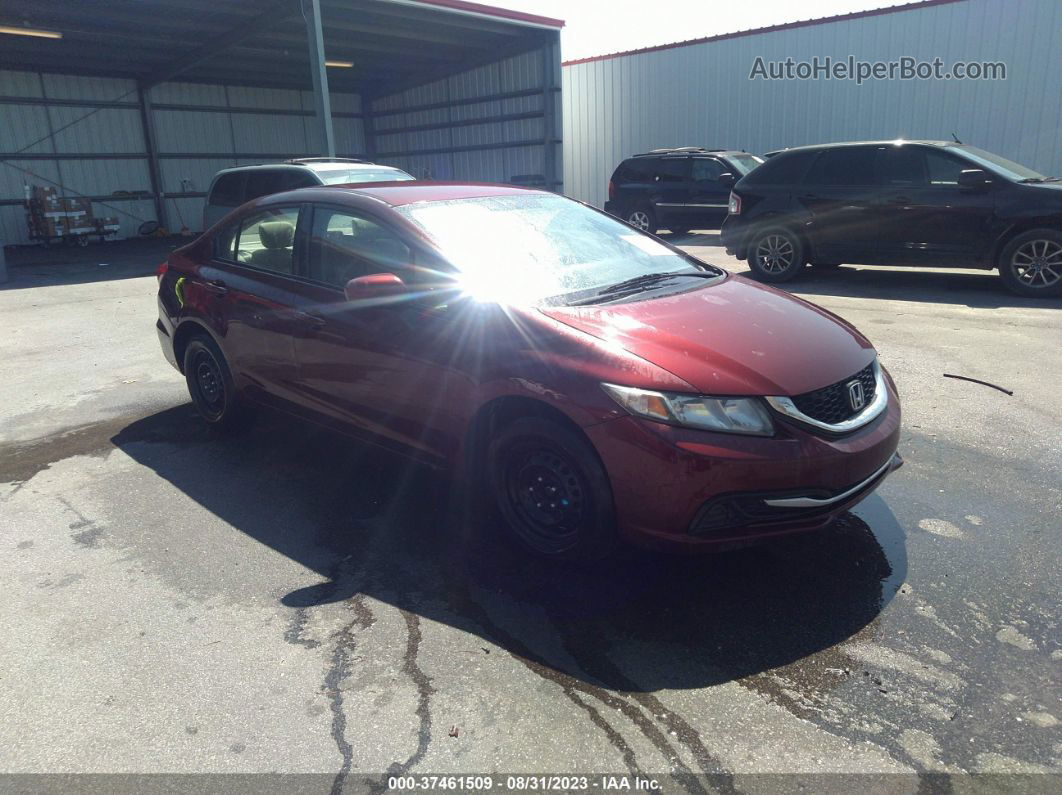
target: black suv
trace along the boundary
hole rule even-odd
[[[694,228],[718,228],[726,215],[730,189],[736,182],[764,161],[760,158],[742,151],[710,150],[697,147],[684,147],[668,149],[657,149],[624,160],[613,174],[608,186],[608,199],[604,210],[636,227],[653,234],[662,227],[680,235]]]
[[[934,141],[847,142],[783,150],[735,184],[720,238],[730,254],[748,260],[752,273],[765,282],[784,282],[798,275],[806,264],[835,268],[839,263],[998,269],[1005,285],[1018,294],[1034,296],[1062,295],[1062,182],[991,153],[959,143]]]

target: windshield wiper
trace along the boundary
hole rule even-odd
[[[1062,178],[1056,177],[1032,177],[1030,178],[1025,178],[1018,181],[1021,183],[1032,183],[1055,182],[1060,181]]]
[[[677,272],[668,272],[643,274],[608,286],[600,290],[592,296],[569,302],[569,306],[587,305],[614,299],[623,294],[629,294],[637,292],[659,282],[681,277],[687,277],[711,279],[718,278],[719,274],[699,271],[681,271]]]

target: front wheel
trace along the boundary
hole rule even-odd
[[[656,234],[658,230],[656,218],[652,209],[645,205],[639,205],[626,214],[625,219],[627,223],[636,228],[651,234]]]
[[[548,419],[528,417],[516,420],[503,427],[489,443],[486,456],[487,480],[493,500],[513,538],[526,549],[543,557],[558,559],[594,560],[605,557],[615,549],[616,536],[612,495],[607,476],[593,449],[578,433]]]
[[[209,427],[221,432],[234,430],[245,425],[250,416],[249,411],[239,398],[227,362],[219,347],[210,337],[199,335],[189,341],[184,354],[184,371],[189,392],[194,405]]]
[[[1040,297],[1062,295],[1062,232],[1050,229],[1035,229],[1017,236],[1004,247],[999,257],[998,266],[1001,279],[1007,288],[1018,295]]]
[[[806,263],[803,245],[799,237],[787,229],[778,227],[766,229],[756,233],[752,240],[748,253],[748,262],[753,273],[759,280],[771,283],[779,283],[788,281],[796,277],[803,269]]]

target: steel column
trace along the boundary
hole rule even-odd
[[[139,85],[137,91],[141,117],[142,130],[148,162],[150,183],[153,196],[157,223],[162,227],[168,229],[164,196],[162,188],[152,109],[150,98],[150,88]]]
[[[317,117],[324,147],[323,154],[329,157],[335,157],[335,147],[331,113],[330,98],[325,60],[320,5],[320,0],[302,0],[302,8],[307,27],[307,35],[310,53],[310,64]]]

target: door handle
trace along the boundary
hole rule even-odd
[[[227,293],[228,289],[226,283],[220,279],[214,279],[206,281],[205,285],[209,291],[214,293],[217,295],[223,295]]]

